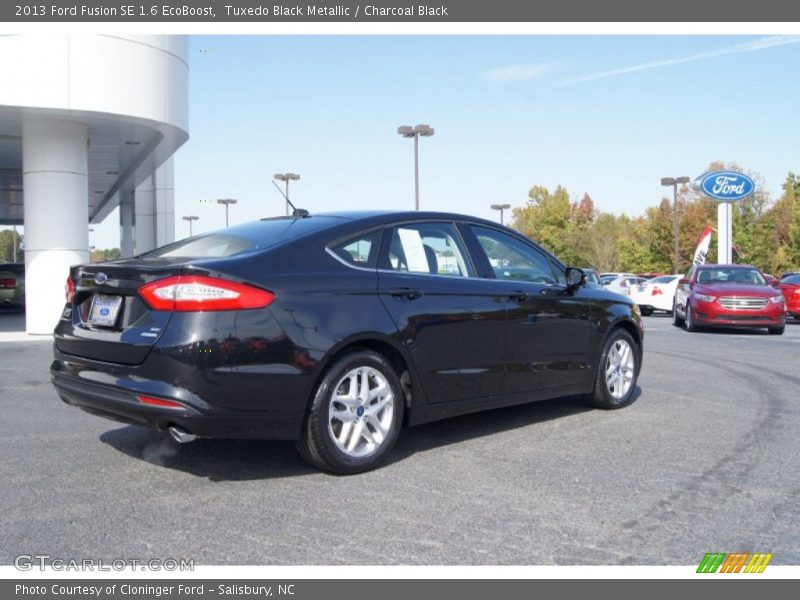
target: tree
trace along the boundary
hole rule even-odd
[[[543,186],[533,186],[529,192],[529,199],[525,207],[514,209],[512,214],[514,218],[512,226],[527,236],[533,239],[566,262],[571,263],[577,258],[577,254],[569,242],[569,233],[571,226],[571,206],[568,191],[559,185],[553,193]]]
[[[121,256],[121,250],[118,248],[112,248],[110,249],[103,249],[101,250],[95,249],[90,252],[90,262],[104,262],[119,259]]]
[[[680,188],[675,208],[670,199],[664,198],[656,205],[647,207],[643,215],[636,217],[600,212],[589,194],[585,192],[580,201],[571,203],[567,190],[559,185],[553,192],[542,186],[532,186],[525,206],[513,209],[513,226],[551,251],[568,264],[593,267],[599,271],[672,272],[674,268],[674,219],[676,207],[679,217],[679,270],[684,271],[691,263],[699,237],[705,227],[716,223],[718,204],[687,186]],[[790,172],[784,183],[782,197],[773,203],[766,191],[763,176],[755,172],[747,172],[756,184],[756,190],[751,196],[734,205],[732,228],[736,262],[748,262],[770,274],[800,269],[800,176]],[[743,171],[736,163],[715,162],[709,165],[709,170],[724,169]],[[712,243],[707,258],[708,263],[717,261],[717,246]]]
[[[0,262],[5,263],[12,262],[13,258],[14,237],[15,233],[12,229],[5,229],[0,231]],[[16,235],[17,250],[17,262],[24,262],[24,255],[20,248],[22,244],[23,238],[18,232]]]

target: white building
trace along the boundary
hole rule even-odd
[[[183,36],[39,35],[0,36],[0,224],[25,226],[26,298],[26,329],[29,334],[51,334],[63,307],[65,283],[69,266],[89,261],[88,230],[91,223],[99,223],[119,205],[121,226],[121,249],[126,257],[174,240],[173,154],[188,138],[188,61],[186,40]]]

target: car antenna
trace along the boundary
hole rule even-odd
[[[293,211],[293,216],[299,218],[304,218],[309,216],[309,211],[305,209],[299,208],[301,209],[296,208],[294,204],[290,201],[288,197],[280,188],[273,179],[272,183],[290,206],[292,207]]]

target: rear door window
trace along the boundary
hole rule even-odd
[[[390,270],[433,275],[457,277],[470,277],[473,273],[467,259],[467,254],[455,226],[451,223],[441,222],[426,222],[405,224],[392,227],[388,253],[382,266]]]

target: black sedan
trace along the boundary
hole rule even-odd
[[[633,403],[642,357],[643,327],[637,307],[626,297],[586,285],[583,271],[568,267],[519,233],[488,221],[454,214],[415,212],[308,215],[304,212],[292,217],[267,219],[183,240],[131,259],[72,267],[66,286],[66,304],[56,330],[52,381],[64,402],[105,417],[167,431],[181,443],[202,437],[294,439],[304,457],[324,470],[353,474],[371,468],[389,453],[402,427],[480,410],[576,394],[584,395],[591,405],[609,410]]]

